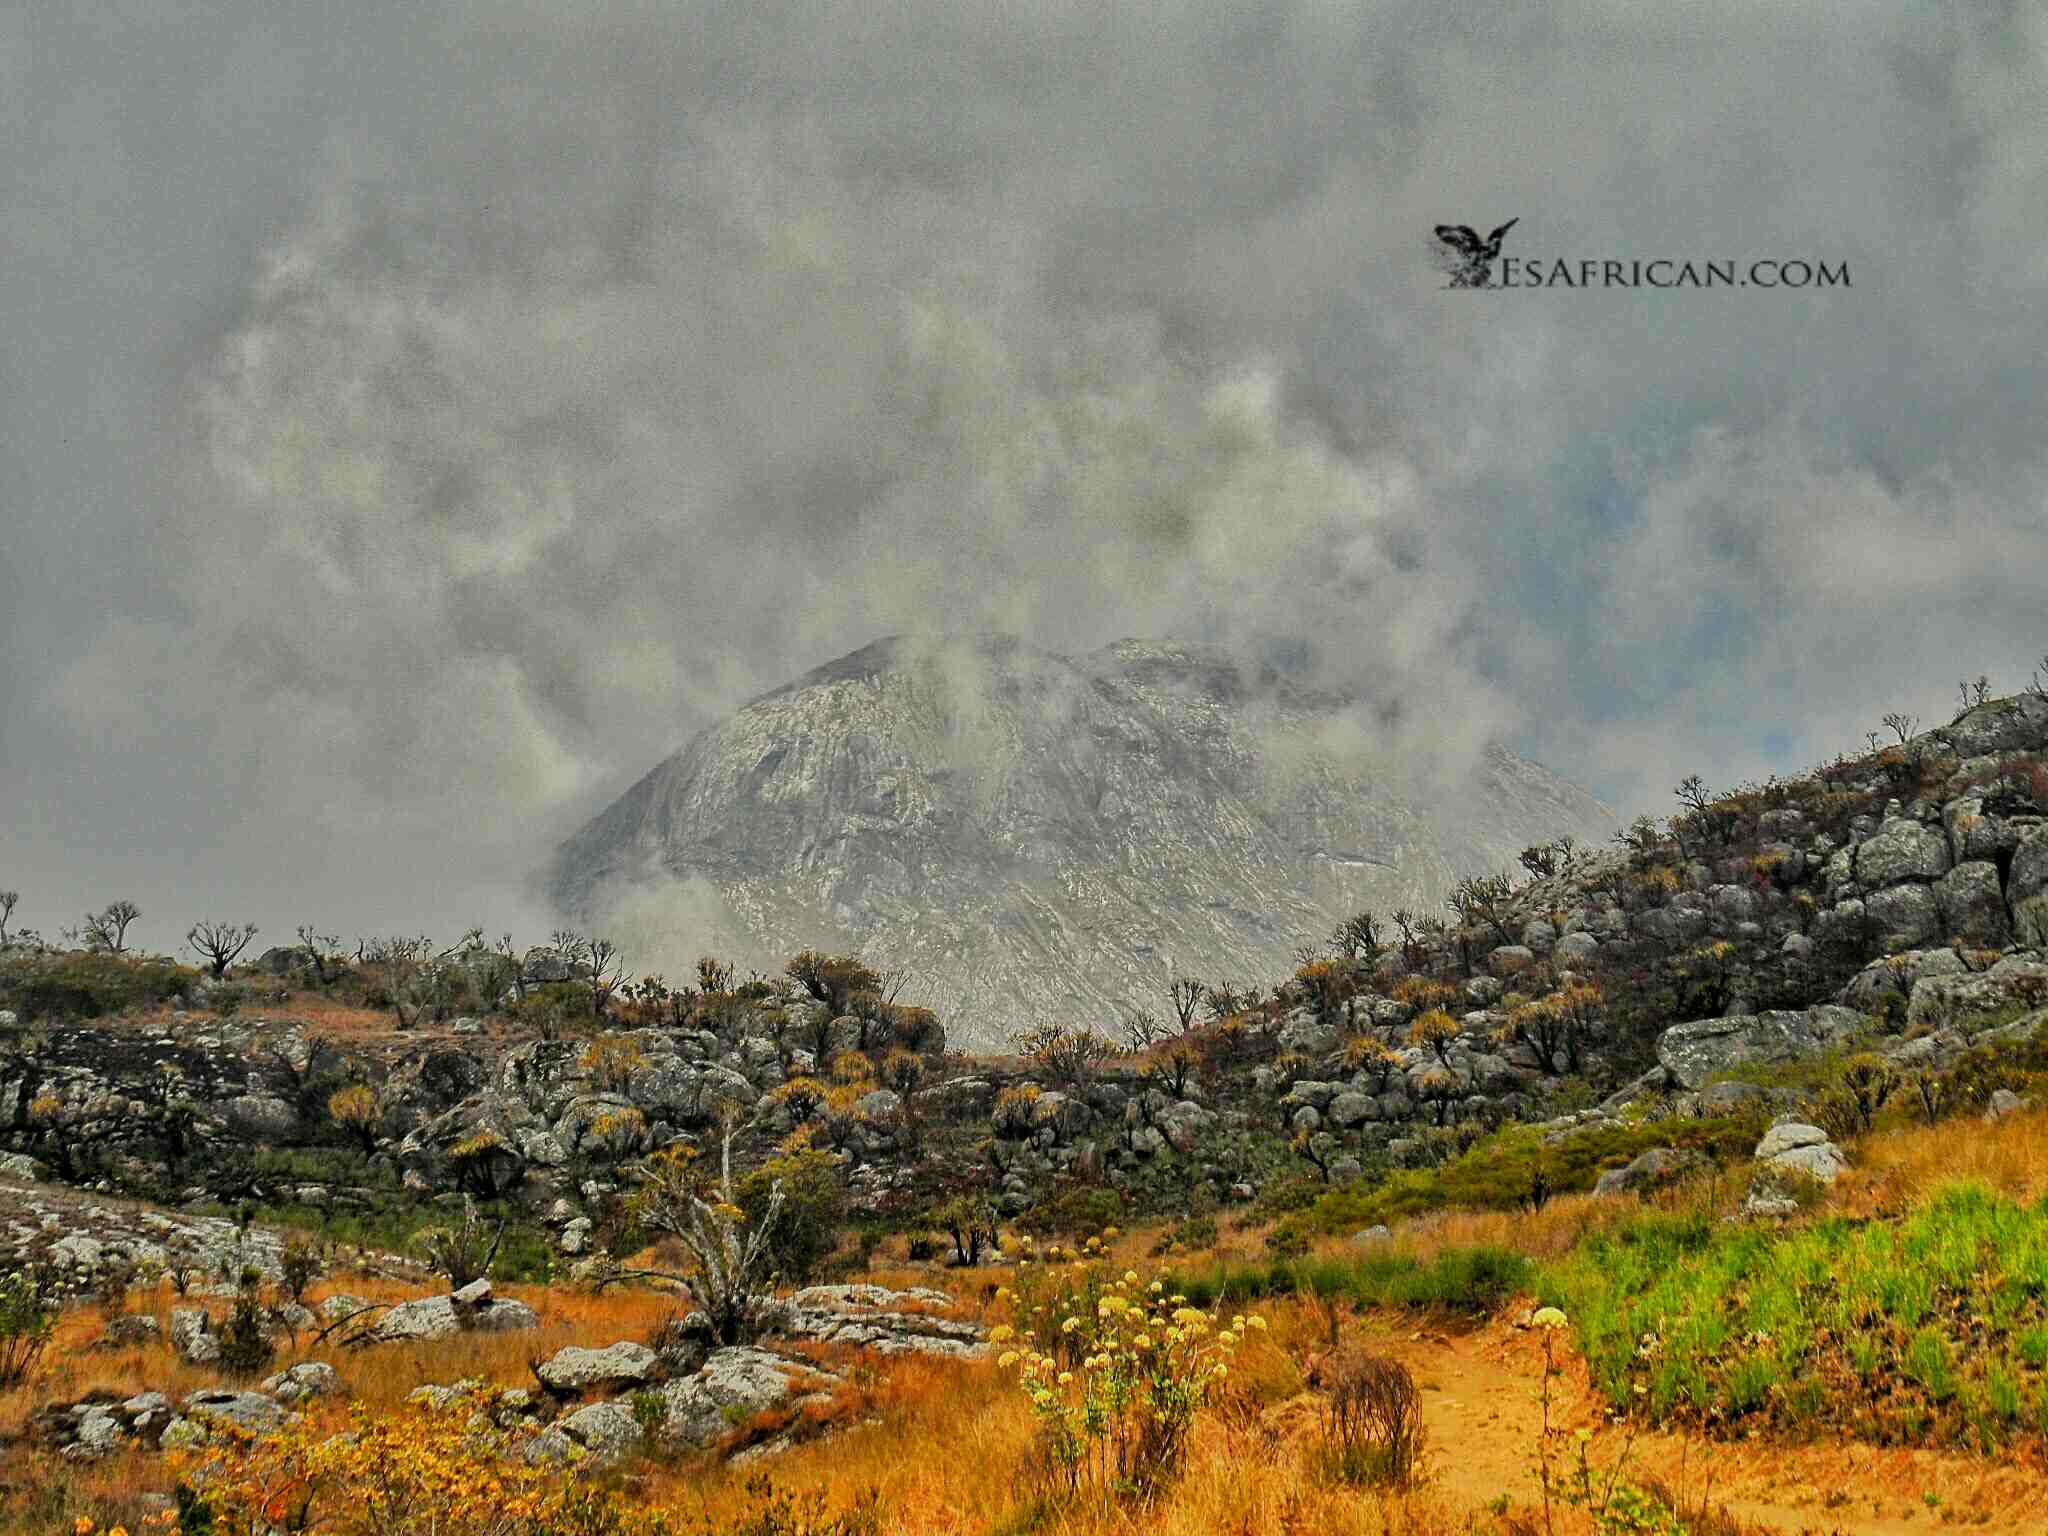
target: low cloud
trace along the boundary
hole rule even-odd
[[[1504,736],[1627,809],[1664,806],[1669,780],[1779,772],[1852,744],[1884,708],[1937,709],[1961,670],[2017,685],[2033,656],[2044,511],[2036,413],[2048,329],[2035,101],[2048,85],[2043,22],[2019,6],[1936,22],[1917,9],[1718,4],[1675,21],[1592,0],[1472,24],[1431,7],[1201,4],[1176,10],[753,7],[744,26],[692,4],[567,7],[477,1],[422,10],[420,36],[359,46],[408,90],[321,124],[325,155],[227,313],[192,305],[168,400],[149,584],[43,692],[73,751],[126,754],[101,770],[136,797],[199,788],[163,858],[203,861],[216,890],[278,890],[288,841],[347,912],[393,900],[420,919],[537,866],[550,844],[692,733],[750,696],[886,633],[1005,630],[1070,656],[1128,633],[1204,639],[1362,698],[1357,751],[1432,784]],[[1435,223],[1507,221],[1524,254],[1846,258],[1856,286],[1829,294],[1446,294],[1426,243]]]

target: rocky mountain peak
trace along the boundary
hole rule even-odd
[[[1129,1006],[1154,1007],[1170,975],[1196,966],[1212,977],[1266,975],[1361,905],[1436,907],[1457,877],[1512,864],[1521,847],[1561,835],[1604,838],[1612,819],[1588,793],[1501,749],[1488,749],[1456,792],[1423,798],[1365,760],[1372,723],[1282,674],[1197,645],[1128,639],[1072,659],[1001,633],[880,639],[755,699],[687,744],[561,848],[548,877],[554,901],[581,920],[600,924],[625,901],[659,929],[666,882],[689,882],[689,921],[716,931],[672,934],[677,947],[725,945],[765,961],[829,941],[907,978],[906,996],[942,1011],[963,1043],[991,1048],[1046,1018],[1107,1024]]]

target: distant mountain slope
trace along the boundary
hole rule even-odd
[[[660,902],[664,876],[708,882],[723,900],[728,936],[768,957],[833,943],[912,977],[904,995],[939,1010],[957,1044],[1000,1048],[1014,1030],[1048,1019],[1109,1024],[1131,1004],[1158,1008],[1168,976],[1188,971],[1210,980],[1268,978],[1289,967],[1292,950],[1363,906],[1437,908],[1456,877],[1511,866],[1521,847],[1562,834],[1604,839],[1614,820],[1589,793],[1500,748],[1488,748],[1469,780],[1422,804],[1358,767],[1357,728],[1333,701],[1271,673],[1247,677],[1225,656],[1188,647],[1126,640],[1074,660],[1000,636],[880,640],[755,700],[663,763],[557,851],[548,893],[568,914],[597,921],[621,898]]]

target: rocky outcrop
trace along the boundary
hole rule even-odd
[[[465,1332],[498,1333],[530,1330],[539,1327],[539,1316],[525,1303],[494,1296],[490,1281],[481,1279],[453,1293],[399,1303],[352,1338],[370,1342],[412,1341],[441,1339]]]
[[[1826,1049],[1869,1027],[1869,1018],[1853,1009],[1834,1005],[1819,1005],[1797,1012],[1776,1011],[1759,1014],[1692,1021],[1673,1026],[1658,1037],[1658,1061],[1680,1088],[1701,1089],[1714,1077],[1741,1065],[1791,1061]]]

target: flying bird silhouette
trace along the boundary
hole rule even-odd
[[[1471,227],[1463,225],[1438,225],[1435,229],[1436,238],[1458,255],[1445,261],[1451,277],[1450,287],[1482,287],[1491,285],[1491,264],[1499,256],[1503,237],[1520,220],[1516,218],[1497,228],[1483,241]]]

